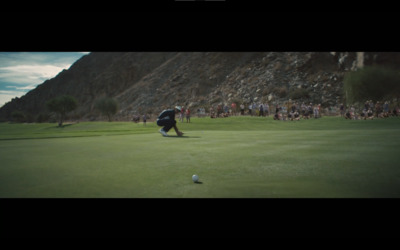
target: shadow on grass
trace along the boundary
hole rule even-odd
[[[60,126],[57,124],[54,126],[49,127],[46,129],[60,129],[74,125],[76,124],[72,123],[70,124],[64,124]]]
[[[203,184],[203,182],[199,181],[193,183],[197,184]]]
[[[63,125],[55,127],[58,128],[63,128],[68,127],[73,125],[75,124],[65,124]]]
[[[198,136],[187,136],[183,135],[185,136],[170,135],[170,136],[165,137],[168,138],[202,138]]]

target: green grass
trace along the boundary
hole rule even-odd
[[[178,123],[178,127],[185,132],[185,137],[163,137],[157,132],[159,128],[153,122],[146,125],[129,122],[85,122],[58,127],[54,124],[16,124],[0,123],[0,197],[127,197],[166,198],[207,197],[261,198],[356,197],[400,197],[400,119],[394,118],[365,121],[351,121],[336,117],[288,122],[274,121],[270,118],[248,117],[233,117],[224,119],[192,118],[192,123]],[[194,173],[199,175],[201,184],[194,184],[190,178]],[[175,135],[173,129],[168,134]]]

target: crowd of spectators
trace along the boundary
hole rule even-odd
[[[399,116],[399,106],[393,102],[391,105],[389,101],[382,102],[378,101],[375,103],[371,100],[366,101],[362,107],[357,109],[354,105],[347,106],[347,107],[343,104],[340,105],[340,115],[346,119],[357,120],[364,120],[378,118],[384,118],[395,117]]]
[[[293,102],[290,98],[289,101],[279,104],[260,103],[240,104],[237,109],[236,103],[232,103],[230,106],[221,104],[214,107],[210,107],[209,114],[211,118],[220,118],[239,115],[244,116],[254,116],[265,117],[272,116],[274,120],[289,121],[298,121],[302,119],[314,119],[321,118],[323,113],[327,115],[339,116],[349,119],[364,119],[385,118],[399,115],[399,109],[398,105],[391,104],[387,101],[382,103],[380,102],[373,103],[372,101],[367,101],[361,109],[357,110],[354,105],[346,107],[342,104],[338,107],[331,107],[322,109],[321,104],[317,104],[302,102]],[[203,108],[198,109],[198,117],[206,116],[206,110]]]
[[[321,104],[317,104],[302,102],[294,102],[290,99],[282,104],[256,103],[255,102],[247,104],[241,103],[238,107],[236,103],[226,104],[221,104],[209,107],[209,109],[202,107],[196,109],[196,113],[198,117],[223,118],[231,116],[248,116],[267,117],[272,116],[273,120],[286,121],[298,121],[302,119],[317,119],[322,117],[322,114],[336,116],[340,116],[346,119],[357,120],[363,120],[379,118],[385,118],[399,116],[400,111],[397,102],[390,103],[389,101],[379,102],[366,101],[362,107],[354,105],[345,106],[344,104],[341,104],[337,107],[321,108]],[[182,110],[179,114],[178,121],[190,123],[190,118],[191,112],[189,107],[186,108],[182,106]],[[135,115],[131,121],[139,122],[141,117],[139,115]],[[143,121],[144,121],[151,116],[145,114],[143,117]]]

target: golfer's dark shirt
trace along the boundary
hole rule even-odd
[[[175,113],[174,109],[170,109],[162,111],[158,117],[158,119],[167,119],[169,118],[165,118],[168,117],[170,118],[168,119],[174,120],[175,118]]]

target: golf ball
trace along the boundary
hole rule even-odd
[[[193,182],[198,182],[199,178],[198,175],[193,175],[192,178]]]

